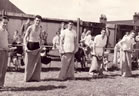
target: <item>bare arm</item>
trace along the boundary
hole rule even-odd
[[[25,50],[27,48],[27,44],[28,40],[27,40],[31,31],[31,27],[30,27],[26,30],[25,34],[24,41]]]
[[[77,36],[76,34],[74,42],[75,46],[75,54],[78,50],[79,46],[77,38]]]
[[[44,34],[43,35],[42,28],[40,28],[40,46],[44,45],[43,44],[42,40],[44,39],[42,38]]]
[[[63,46],[64,42],[63,44],[64,40],[64,34],[63,32],[60,36],[60,53],[64,53],[64,49]]]

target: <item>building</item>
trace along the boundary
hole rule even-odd
[[[26,22],[27,18],[30,18],[32,21],[34,17],[35,16],[31,14],[27,14],[23,12],[23,11],[18,8],[8,0],[0,0],[0,16],[5,15],[7,15],[9,18],[10,19],[9,22],[8,30],[10,33],[11,40],[10,40],[12,43],[12,37],[15,30],[16,30],[20,31],[22,24]],[[43,29],[44,30],[48,33],[48,37],[47,40],[48,44],[52,44],[52,40],[53,38],[56,34],[56,33],[59,29],[62,22],[66,22],[65,23],[69,21],[69,20],[64,19],[60,19],[50,18],[43,17],[41,25]],[[83,29],[86,28],[92,31],[92,35],[95,35],[99,33],[102,28],[103,26],[104,28],[103,24],[95,22],[89,22],[83,21],[79,19],[72,21],[76,24],[75,25],[74,29],[77,30],[78,38],[79,38],[78,40],[80,39],[80,35],[81,35]]]

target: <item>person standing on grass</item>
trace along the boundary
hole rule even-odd
[[[62,67],[60,72],[59,75],[59,79],[61,80],[74,79],[74,56],[78,49],[77,34],[75,30],[73,28],[73,21],[69,21],[68,24],[67,30],[66,28],[63,32],[62,31],[60,38],[61,36],[60,41],[60,51],[62,55],[61,58]]]
[[[132,76],[132,72],[130,71],[132,71],[131,67],[132,69],[131,60],[132,53],[134,49],[133,48],[135,47],[133,47],[135,43],[134,38],[135,34],[134,31],[131,31],[127,37],[125,37],[120,41],[119,41],[118,45],[119,43],[120,51],[120,65],[121,73],[122,77],[128,77]]]
[[[41,41],[41,34],[42,30],[40,29],[42,29],[40,25],[42,18],[40,15],[36,15],[34,20],[34,24],[33,24],[30,26],[29,26],[27,30],[24,38],[25,46],[25,78],[24,78],[26,82],[35,81],[40,81],[41,64],[40,54],[41,48],[40,49]]]
[[[137,50],[136,51],[135,55],[137,60],[139,60],[139,32],[137,32],[137,36],[135,37],[136,45],[137,46],[135,46]]]
[[[101,34],[98,35],[94,38],[93,49],[91,53],[92,55],[92,59],[91,66],[89,70],[89,74],[93,76],[103,76],[103,61],[104,49],[106,45],[107,41],[107,38],[106,31],[107,30],[103,29],[101,30]]]
[[[0,24],[0,90],[4,85],[4,84],[6,72],[8,61],[8,50],[9,52],[8,43],[9,45],[8,41],[9,37],[8,39],[9,34],[7,30],[9,18],[7,16],[3,16],[2,19],[1,23]]]

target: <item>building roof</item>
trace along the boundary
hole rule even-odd
[[[135,24],[133,20],[118,20],[116,21],[108,21],[107,23],[111,24],[115,24],[126,25],[139,25],[139,19]]]
[[[4,10],[8,12],[21,13],[25,13],[21,10],[8,0],[0,0],[0,11]]]

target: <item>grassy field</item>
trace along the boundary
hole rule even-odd
[[[94,79],[88,74],[87,70],[85,71],[79,71],[76,73],[75,74],[76,79],[74,80],[70,80],[64,81],[62,82],[57,80],[58,75],[60,70],[61,65],[60,62],[52,62],[50,68],[49,65],[43,65],[41,76],[41,81],[39,82],[28,82],[30,83],[23,82],[24,75],[24,71],[23,69],[19,72],[13,72],[15,71],[7,72],[6,77],[5,83],[5,87],[4,89],[0,91],[0,96],[139,96],[139,70],[133,71],[134,76],[129,78],[125,78],[120,76],[120,71],[106,72],[103,73],[106,75],[105,78],[100,78]]]

